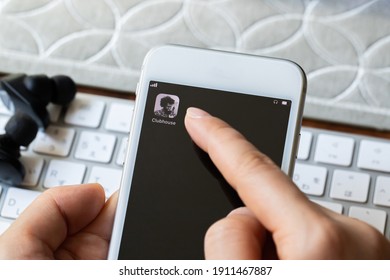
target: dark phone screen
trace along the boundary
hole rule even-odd
[[[226,215],[242,203],[235,192],[221,176],[207,155],[192,142],[184,126],[184,119],[187,107],[198,107],[226,121],[242,133],[256,146],[280,166],[281,165],[291,105],[291,101],[265,97],[166,83],[158,81],[150,82],[135,165],[133,178],[118,259],[204,259],[203,244],[204,236],[209,226]]]

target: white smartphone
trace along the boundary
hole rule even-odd
[[[178,46],[163,46],[151,50],[145,58],[137,91],[136,102],[117,208],[108,259],[204,259],[203,246],[204,236],[209,226],[242,204],[236,193],[225,181],[206,154],[192,142],[184,126],[184,119],[187,107],[198,107],[226,121],[242,133],[259,149],[266,154],[288,174],[292,174],[297,148],[306,88],[305,74],[299,66],[291,61],[234,53]]]

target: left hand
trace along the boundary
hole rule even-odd
[[[116,204],[116,194],[106,202],[103,188],[98,183],[72,186],[58,187],[43,192],[15,221],[0,237],[0,259],[106,259],[110,240]]]

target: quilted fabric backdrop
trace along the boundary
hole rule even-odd
[[[308,93],[305,111],[307,117],[386,129],[390,128],[390,0],[190,0],[0,0],[0,71],[9,72],[46,73],[50,75],[61,73],[71,75],[78,83],[127,91],[134,91],[144,56],[151,47],[167,43],[172,43],[287,58],[298,62],[306,71],[308,78]]]

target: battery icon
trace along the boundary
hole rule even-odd
[[[289,103],[286,101],[282,101],[282,105],[287,105]]]

